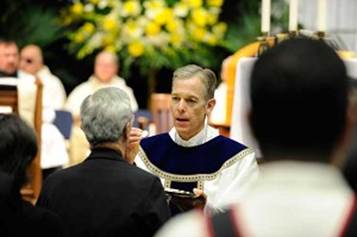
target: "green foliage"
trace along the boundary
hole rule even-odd
[[[250,13],[242,16],[239,24],[229,24],[228,33],[227,31],[226,37],[222,43],[222,46],[226,48],[229,52],[233,52],[247,44],[255,41],[257,36],[259,36],[260,32],[260,18],[259,18],[255,15]]]
[[[44,47],[63,37],[63,29],[57,22],[57,15],[54,10],[30,4],[29,4],[24,1],[18,1],[6,0],[1,4],[5,5],[7,10],[0,16],[0,35],[10,38],[16,41],[20,47],[30,43],[35,43],[42,47]]]
[[[255,41],[258,36],[260,36],[261,18],[260,12],[261,4],[261,0],[243,0],[240,5],[241,14],[237,22],[232,22],[228,23],[228,29],[225,38],[221,44],[227,50],[232,53],[236,51],[243,46]],[[282,32],[286,32],[288,27],[287,23],[289,16],[289,11],[287,2],[284,0],[277,0],[272,2],[272,14],[271,19],[272,35]]]

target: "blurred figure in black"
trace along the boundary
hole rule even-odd
[[[27,180],[27,169],[33,160],[37,152],[37,146],[35,133],[28,125],[17,116],[10,114],[0,114],[0,210],[0,236],[19,236],[25,233],[29,236],[33,234],[39,236],[62,236],[62,229],[61,222],[58,216],[47,210],[37,207],[26,201],[22,200],[20,190]]]

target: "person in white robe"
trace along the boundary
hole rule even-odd
[[[53,123],[55,116],[55,111],[63,109],[66,98],[66,93],[63,85],[61,81],[57,76],[53,75],[49,69],[44,63],[43,53],[41,48],[33,43],[22,48],[20,54],[20,58],[19,69],[36,77],[42,82],[43,88],[42,100],[43,104],[42,112],[41,147],[41,167],[43,170],[43,178],[46,178],[50,174],[55,171],[62,168],[67,165],[69,160],[68,156],[66,143],[65,139],[57,127]]]
[[[262,55],[255,63],[251,77],[250,88],[251,107],[249,121],[261,149],[264,161],[260,168],[261,172],[257,181],[238,203],[230,208],[226,213],[207,218],[197,211],[186,214],[173,219],[157,233],[156,237],[171,237],[186,236],[204,237],[254,236],[258,237],[285,236],[356,236],[356,222],[350,222],[356,218],[356,200],[355,195],[342,176],[340,168],[346,156],[346,148],[349,142],[348,134],[351,130],[350,114],[348,103],[348,81],[344,64],[334,51],[321,40],[294,39],[285,41]]]
[[[253,150],[240,143],[218,134],[218,130],[207,124],[207,118],[215,105],[214,91],[216,84],[216,75],[209,69],[205,69],[195,65],[188,65],[175,71],[173,77],[171,109],[174,127],[169,132],[145,138],[141,142],[138,154],[135,160],[136,165],[160,177],[165,188],[191,192],[195,192],[196,196],[206,198],[205,210],[219,211],[240,199],[241,197],[258,175],[258,167]],[[172,206],[171,211],[175,214],[180,212],[179,208]]]
[[[125,91],[129,97],[133,112],[138,111],[138,105],[132,89],[128,86],[126,84],[125,80],[117,75],[119,70],[119,59],[115,54],[103,51],[96,56],[94,68],[94,74],[86,81],[78,85],[69,95],[66,103],[65,108],[72,113],[73,120],[72,133],[70,143],[70,165],[78,164],[86,158],[90,151],[88,143],[83,132],[80,127],[80,107],[85,98],[102,88],[109,87],[116,87]]]

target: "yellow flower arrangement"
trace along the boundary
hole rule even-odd
[[[83,8],[84,8],[82,3],[78,2],[77,2],[73,4],[70,10],[71,10],[71,14],[72,13],[75,15],[79,15],[83,13]]]
[[[70,49],[75,52],[78,58],[82,58],[98,50],[104,49],[118,53],[126,62],[125,67],[136,60],[147,66],[157,67],[164,66],[173,68],[188,61],[187,55],[182,55],[192,50],[199,50],[200,48],[217,46],[224,38],[227,27],[225,23],[218,20],[223,0],[116,0],[76,0],[66,9],[61,21],[69,28]],[[200,51],[195,52],[198,56]]]
[[[144,50],[144,45],[139,41],[133,41],[135,42],[131,42],[128,47],[129,54],[135,57],[141,56],[143,54]]]

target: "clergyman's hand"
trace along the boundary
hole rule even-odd
[[[196,208],[203,209],[205,207],[207,200],[207,196],[203,191],[203,190],[196,188],[194,188],[193,191],[194,194],[196,195],[194,200],[193,205]]]
[[[130,164],[134,164],[134,160],[139,150],[139,148],[140,142],[143,137],[147,136],[147,131],[142,130],[138,128],[132,127],[130,131],[127,143],[125,158]]]

